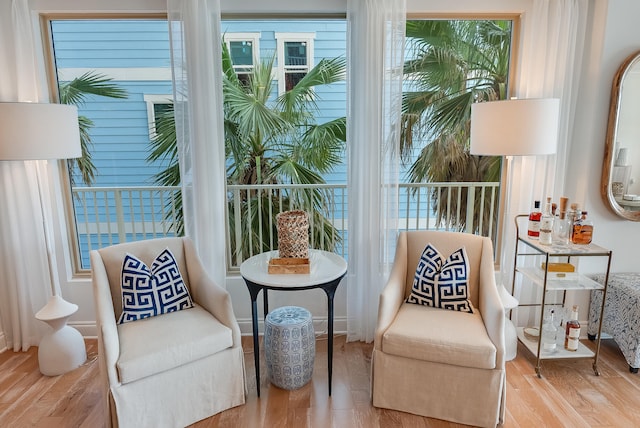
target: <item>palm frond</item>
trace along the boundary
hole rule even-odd
[[[73,104],[78,106],[84,103],[87,95],[92,95],[101,96],[118,99],[126,99],[128,95],[127,91],[121,88],[117,84],[110,83],[112,79],[106,76],[93,71],[89,71],[69,82],[63,83],[59,85],[60,102],[63,104]]]
[[[282,109],[284,115],[290,117],[294,112],[298,112],[316,109],[316,94],[313,88],[323,85],[328,85],[345,80],[346,76],[346,58],[341,57],[330,59],[323,59],[313,68],[290,90],[281,95],[277,100],[278,108]]]

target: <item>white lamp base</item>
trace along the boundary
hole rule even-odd
[[[66,324],[70,316],[74,314],[78,309],[77,305],[67,302],[59,296],[53,296],[45,306],[35,315],[37,319],[48,323],[54,329],[40,341],[38,352],[39,367],[42,374],[49,376],[61,375],[82,365],[86,360],[86,350],[84,341],[80,332]]]

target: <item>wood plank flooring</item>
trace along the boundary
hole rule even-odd
[[[316,363],[312,381],[301,389],[286,391],[270,385],[265,376],[261,376],[261,399],[256,397],[251,338],[243,337],[248,384],[247,403],[194,424],[191,428],[328,427],[394,428],[456,427],[460,425],[394,411],[372,408],[369,393],[371,343],[345,343],[345,336],[336,336],[334,348],[333,396],[327,397],[326,338],[317,341]],[[535,376],[533,356],[520,345],[516,359],[507,363],[507,414],[504,427],[640,427],[640,375],[629,373],[627,364],[613,340],[603,340],[599,362],[600,376],[595,376],[592,370],[592,360],[543,361],[542,378]],[[36,347],[25,353],[3,352],[0,356],[0,427],[14,428],[33,427],[82,427],[99,428],[105,426],[99,381],[98,364],[96,360],[97,344],[95,340],[87,340],[88,363],[64,376],[48,377],[39,374]]]

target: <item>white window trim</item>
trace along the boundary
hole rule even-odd
[[[222,36],[227,48],[230,52],[230,42],[235,41],[248,41],[252,43],[253,55],[253,62],[252,66],[240,66],[246,68],[254,68],[258,63],[260,59],[260,42],[261,32],[231,32],[229,33],[223,33]],[[234,64],[234,71],[236,67]]]
[[[284,93],[286,88],[284,60],[284,50],[285,42],[305,42],[307,45],[307,65],[306,70],[307,72],[314,67],[314,41],[316,37],[316,32],[276,32],[275,36],[277,43],[277,68],[278,90],[279,96]]]
[[[156,131],[155,133],[156,125],[154,105],[159,104],[169,104],[173,103],[173,95],[155,94],[144,94],[143,98],[146,104],[147,112],[149,135],[150,140],[156,139]]]

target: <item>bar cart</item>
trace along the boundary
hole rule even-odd
[[[583,291],[600,290],[603,294],[602,302],[605,301],[612,255],[611,251],[592,243],[587,245],[563,244],[541,245],[537,239],[528,238],[526,227],[520,227],[523,219],[527,219],[528,215],[523,214],[515,216],[516,234],[516,240],[512,284],[512,295],[515,288],[516,276],[520,274],[542,290],[540,301],[519,304],[519,306],[539,307],[540,322],[537,330],[538,335],[527,334],[527,327],[517,327],[518,339],[536,358],[536,374],[541,377],[541,360],[593,358],[593,369],[595,374],[599,376],[598,359],[604,304],[600,308],[600,320],[595,341],[595,352],[580,342],[577,351],[568,351],[563,347],[564,334],[559,334],[556,350],[552,353],[542,350],[542,334],[546,306],[565,306],[566,292],[572,290]],[[572,259],[579,257],[606,257],[606,273],[603,285],[579,273],[562,277],[549,271],[550,263],[555,261],[570,263]],[[531,266],[518,266],[519,256],[537,257],[542,263]],[[562,296],[561,302],[554,298],[547,302],[547,292],[556,292]]]

